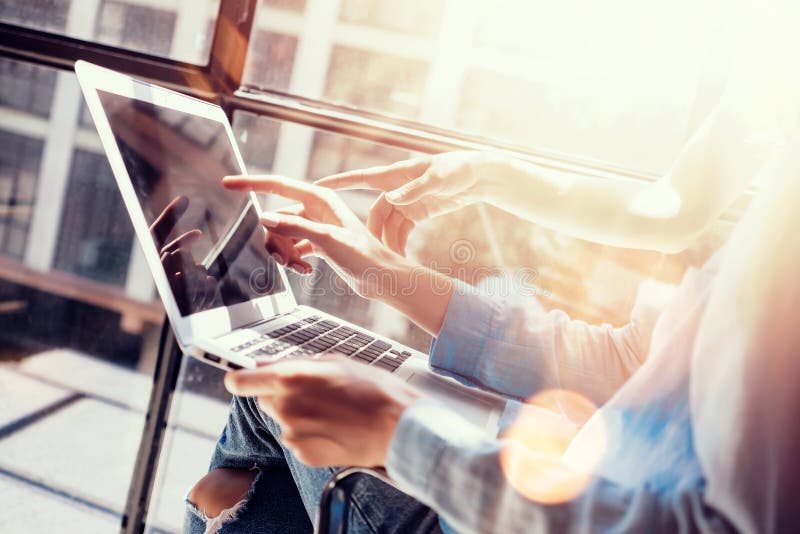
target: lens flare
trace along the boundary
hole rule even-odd
[[[504,446],[500,454],[500,465],[504,475],[513,488],[528,499],[545,504],[557,504],[573,499],[583,491],[591,480],[590,470],[598,464],[605,452],[607,442],[605,430],[601,419],[591,417],[596,413],[596,405],[581,395],[567,390],[546,390],[531,398],[504,435]],[[575,437],[590,419],[593,445],[588,456],[583,447],[578,463],[580,467],[564,461],[564,455]]]

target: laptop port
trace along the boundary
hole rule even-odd
[[[215,363],[220,363],[222,359],[218,356],[206,353],[205,355],[204,353],[204,358]]]
[[[243,369],[243,366],[234,363],[228,362],[227,363],[228,368],[235,370]]]

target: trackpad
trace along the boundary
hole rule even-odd
[[[481,427],[485,428],[497,418],[492,416],[494,411],[502,410],[502,401],[489,396],[478,391],[474,391],[453,381],[430,374],[413,373],[407,381],[454,410],[469,421]]]

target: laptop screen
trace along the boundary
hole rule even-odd
[[[186,315],[222,306],[228,306],[283,291],[283,283],[274,261],[265,250],[263,230],[246,193],[226,190],[221,184],[222,176],[241,173],[224,123],[143,101],[103,91],[97,92],[109,122],[140,204],[181,314]]]

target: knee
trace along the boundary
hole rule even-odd
[[[214,518],[218,516],[224,511],[232,508],[246,496],[253,484],[258,473],[258,470],[250,470],[230,468],[219,468],[210,472],[200,479],[190,491],[188,497],[189,502],[209,518]]]

